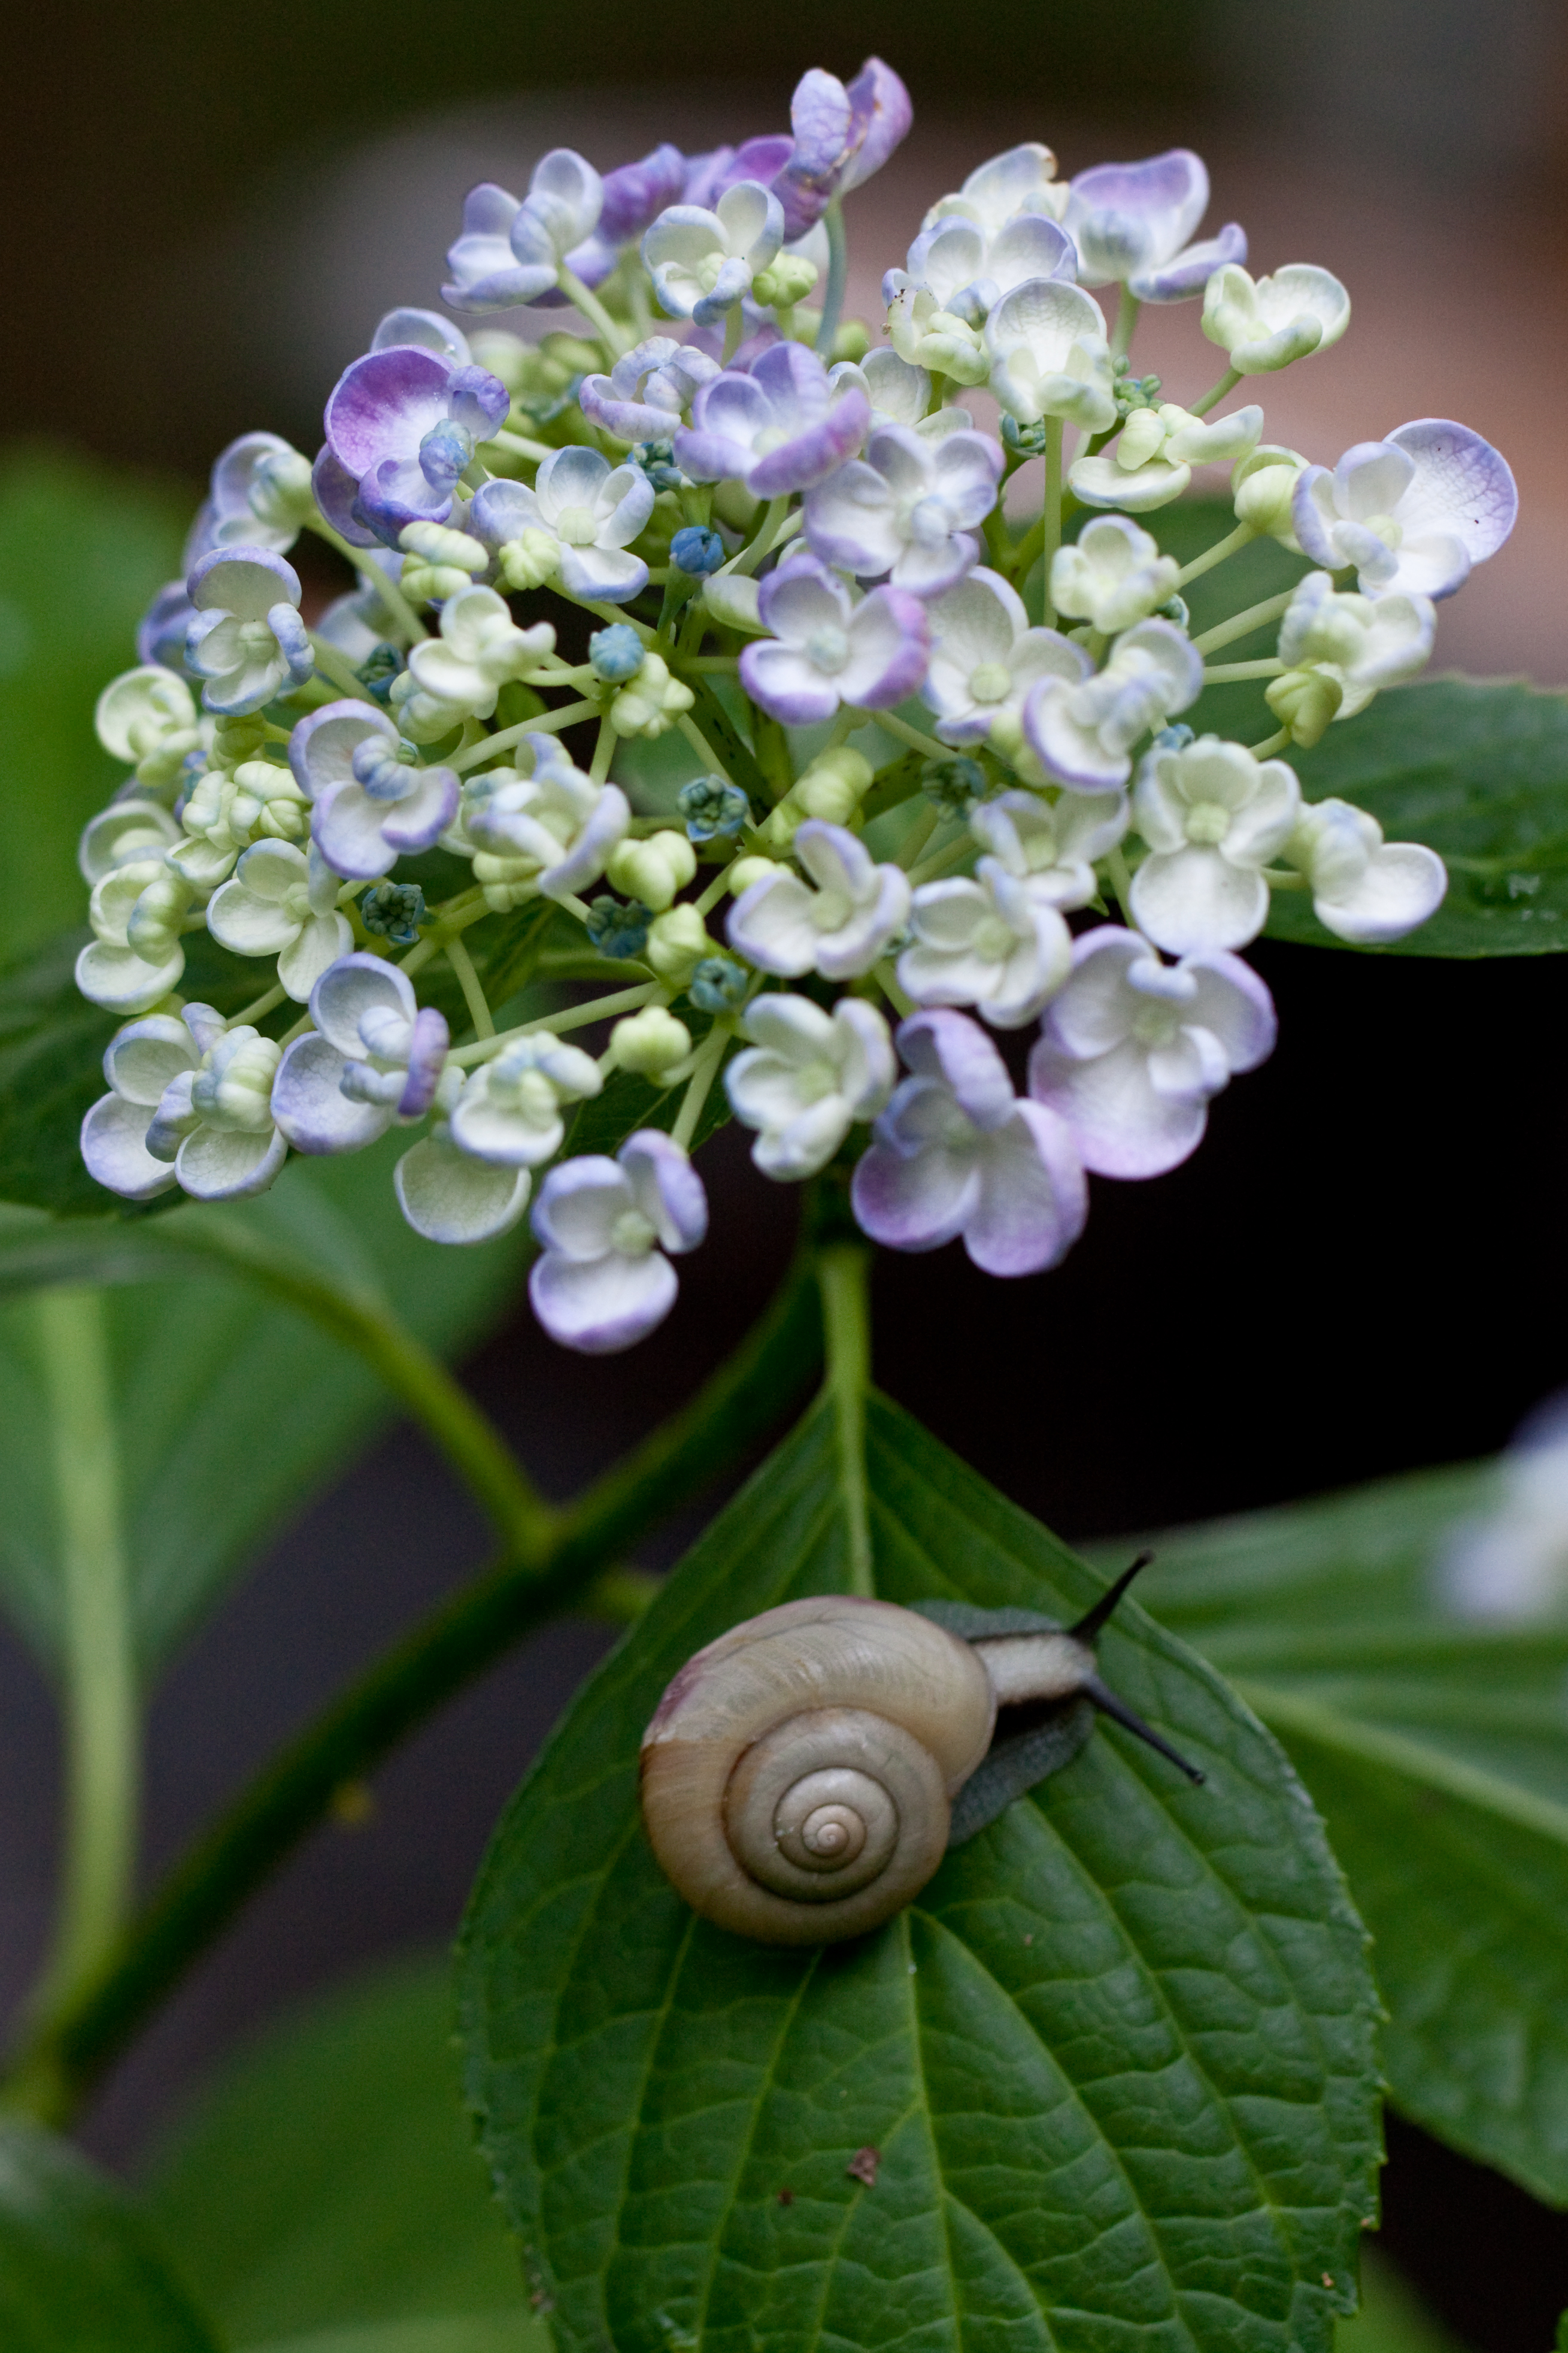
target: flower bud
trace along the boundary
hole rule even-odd
[[[444,603],[472,585],[470,574],[454,565],[431,565],[417,559],[410,559],[405,562],[399,584],[407,600],[416,605]]]
[[[427,565],[458,568],[469,575],[479,575],[488,567],[490,554],[481,542],[462,532],[427,520],[418,520],[405,526],[399,535],[399,544],[405,553],[423,559]]]
[[[643,666],[645,656],[643,642],[637,630],[628,623],[613,623],[592,634],[589,640],[589,662],[596,677],[610,684],[624,685],[635,678]]]
[[[686,1027],[665,1008],[647,1005],[634,1016],[616,1022],[610,1034],[609,1051],[618,1068],[660,1082],[684,1061],[691,1051],[692,1039]]]
[[[798,801],[804,815],[840,825],[847,823],[873,782],[873,770],[868,758],[847,744],[822,754],[809,765],[793,786],[791,797]]]
[[[523,591],[542,586],[557,574],[562,559],[562,546],[552,534],[531,526],[500,549],[499,563],[502,582],[513,590]]]
[[[240,764],[259,754],[267,742],[266,723],[258,714],[219,718],[215,725],[212,758],[213,765],[233,771]]]
[[[521,338],[505,331],[496,330],[469,336],[470,354],[474,364],[483,368],[497,377],[510,393],[516,393],[522,385],[529,364],[534,357],[532,350]]]
[[[726,884],[732,896],[738,898],[754,883],[777,871],[779,862],[768,857],[754,855],[735,860],[726,871]]]
[[[269,1094],[283,1051],[279,1042],[262,1037],[247,1024],[229,1031],[207,1054],[192,1084],[192,1103],[205,1123],[220,1129],[263,1133],[273,1125]]]
[[[782,251],[769,269],[756,274],[752,285],[752,298],[758,304],[764,307],[793,305],[816,287],[819,274],[817,266],[805,256]]]
[[[275,529],[303,526],[315,510],[311,462],[302,453],[291,448],[269,453],[258,463],[248,491],[248,505],[260,522]]]
[[[1259,533],[1272,537],[1292,553],[1301,552],[1294,533],[1291,509],[1296,481],[1307,461],[1295,452],[1280,446],[1262,445],[1239,460],[1231,476],[1236,518]]]
[[[695,699],[692,690],[672,677],[666,663],[658,654],[647,653],[636,678],[616,695],[609,707],[610,723],[619,735],[654,738],[668,731],[677,717],[692,709]]]
[[[657,916],[649,928],[643,957],[659,977],[677,986],[683,986],[699,962],[714,952],[714,944],[708,934],[702,919],[692,903],[683,902]]]
[[[1161,450],[1166,437],[1166,427],[1158,410],[1148,407],[1133,409],[1128,417],[1117,443],[1116,459],[1120,469],[1131,471],[1145,464]]]
[[[1319,742],[1338,712],[1345,692],[1342,681],[1324,670],[1304,668],[1290,670],[1271,681],[1266,691],[1266,702],[1297,744],[1307,749]]]
[[[700,602],[720,626],[757,634],[763,633],[759,612],[759,586],[755,580],[743,575],[720,574],[707,578],[700,593]]]
[[[147,963],[160,965],[170,956],[180,937],[183,920],[196,893],[182,874],[164,867],[140,894],[126,923],[126,944]]]
[[[657,913],[671,906],[679,891],[692,880],[697,870],[694,847],[684,834],[663,829],[648,839],[624,839],[611,853],[605,874],[613,888],[626,896],[639,899]]]
[[[289,770],[265,759],[243,762],[235,771],[225,817],[230,835],[237,841],[249,842],[259,837],[301,840],[309,825],[309,806]]]

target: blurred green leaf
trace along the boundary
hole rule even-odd
[[[217,2344],[170,2270],[142,2217],[118,2186],[93,2169],[68,2143],[36,2126],[8,2117],[0,2121],[0,2342],[8,2353],[217,2353]]]
[[[1362,2309],[1352,2320],[1341,2322],[1335,2340],[1335,2353],[1463,2353],[1458,2342],[1419,2299],[1398,2271],[1373,2243],[1363,2243],[1361,2269]]]
[[[75,864],[81,827],[123,779],[125,770],[99,747],[91,724],[97,696],[110,679],[136,664],[135,628],[154,591],[176,572],[192,503],[187,492],[63,450],[27,445],[0,455],[0,731],[6,754],[0,776],[0,818],[7,842],[7,944],[12,954],[80,919],[85,891]]]
[[[1480,1465],[1379,1483],[1346,1494],[1152,1537],[1158,1561],[1142,1581],[1144,1604],[1218,1666],[1286,1746],[1323,1814],[1357,1903],[1373,1933],[1375,1973],[1391,2016],[1382,2051],[1392,2094],[1404,2112],[1464,2152],[1497,2167],[1550,2202],[1568,2204],[1568,1621],[1523,1627],[1463,1620],[1446,1608],[1436,1570],[1443,1537],[1455,1521],[1489,1504],[1495,1473]],[[1121,1546],[1100,1548],[1106,1562],[1125,1556]]]
[[[140,1665],[149,1680],[278,1525],[290,1518],[394,1411],[388,1394],[357,1356],[246,1282],[205,1271],[112,1289],[107,1302],[119,1425],[124,1517]],[[0,1278],[42,1240],[79,1240],[84,1250],[106,1240],[134,1255],[142,1231],[175,1242],[183,1228],[216,1215],[240,1223],[383,1297],[426,1345],[450,1354],[469,1344],[509,1306],[530,1244],[524,1229],[475,1248],[446,1249],[417,1237],[401,1217],[391,1183],[392,1166],[407,1141],[393,1133],[363,1155],[291,1162],[268,1195],[216,1211],[187,1202],[153,1227],[75,1224],[60,1229],[34,1210],[0,1211]],[[0,1304],[0,1476],[7,1504],[0,1521],[0,1599],[46,1663],[57,1657],[59,1635],[56,1509],[30,1302]],[[90,1258],[77,1279],[94,1280]]]
[[[528,2314],[519,2266],[461,2112],[452,2041],[450,1973],[444,1961],[422,1959],[375,1972],[270,2030],[247,2051],[224,2063],[191,2111],[153,2154],[147,2187],[149,2211],[191,2281],[235,2345],[332,2331],[320,2345],[358,2353],[548,2353],[548,2332]]]
[[[1211,1771],[1202,1790],[1115,1731],[950,1856],[910,1911],[855,1943],[807,1952],[763,1947],[695,1919],[660,1873],[637,1824],[638,1740],[665,1684],[693,1651],[735,1621],[798,1594],[843,1589],[847,1567],[832,1419],[818,1406],[705,1534],[617,1652],[590,1683],[503,1819],[471,1900],[458,1965],[469,2098],[515,2230],[542,2269],[560,2346],[642,2353],[953,2343],[1107,2353],[1138,2340],[1238,2353],[1327,2353],[1373,2206],[1378,2151],[1365,1940],[1309,1804],[1279,1751],[1215,1676],[1131,1608],[1105,1638],[1106,1678]],[[1076,1558],[886,1401],[870,1401],[868,1459],[879,1588],[890,1599],[955,1598],[1075,1616],[1100,1588]],[[877,2152],[874,2187],[847,2173],[859,2151]]]

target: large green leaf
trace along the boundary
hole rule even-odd
[[[1335,2340],[1335,2353],[1462,2353],[1456,2340],[1423,2305],[1400,2274],[1374,2245],[1363,2247],[1362,2262],[1363,2308],[1354,2319],[1341,2323]]]
[[[553,2295],[559,2344],[630,2353],[699,2343],[714,2353],[908,2344],[1101,2353],[1131,2344],[1253,2353],[1327,2353],[1336,2314],[1351,2307],[1360,2232],[1373,2212],[1378,2147],[1365,1941],[1311,1810],[1281,1754],[1215,1675],[1131,1608],[1103,1644],[1106,1677],[1210,1771],[1198,1791],[1121,1733],[1099,1734],[1077,1760],[950,1857],[910,1911],[857,1943],[805,1954],[759,1947],[696,1920],[660,1875],[639,1830],[636,1800],[638,1736],[674,1669],[727,1625],[790,1597],[844,1586],[847,1551],[833,1419],[818,1406],[709,1530],[577,1704],[504,1817],[471,1902],[459,1957],[460,2016],[481,2139],[524,2250]],[[879,1588],[891,1599],[951,1598],[1074,1615],[1100,1588],[1083,1565],[891,1406],[871,1401],[868,1461]],[[863,2149],[879,2153],[874,2187],[847,2170]]]
[[[251,2353],[549,2353],[548,2328],[529,2316],[517,2312],[451,2316],[310,2333],[249,2349]],[[1366,2346],[1363,2353],[1426,2353],[1426,2348],[1413,2342]]]
[[[7,845],[6,943],[9,955],[79,919],[86,892],[76,869],[76,846],[82,826],[123,779],[126,771],[98,746],[92,722],[97,696],[110,679],[135,664],[135,627],[155,589],[177,569],[189,496],[79,455],[36,446],[12,448],[0,461],[0,818]]]
[[[1568,1621],[1521,1628],[1460,1621],[1446,1609],[1435,1566],[1446,1529],[1491,1499],[1493,1473],[1484,1467],[1395,1480],[1318,1502],[1156,1536],[1157,1563],[1143,1583],[1145,1603],[1225,1672],[1288,1747],[1323,1814],[1359,1906],[1373,1932],[1375,1972],[1390,2014],[1382,2053],[1393,2095],[1404,2111],[1452,2145],[1506,2171],[1548,2201],[1568,2202]]]
[[[470,2331],[475,2353],[549,2353],[546,2331],[528,2315],[520,2268],[462,2116],[451,2034],[451,1974],[444,1961],[421,1959],[380,1970],[268,2031],[250,2050],[226,2063],[154,2157],[146,2190],[151,2214],[203,2301],[236,2345],[381,2324],[426,2325],[429,2337],[410,2336],[406,2353],[449,2353],[440,2329]],[[450,2353],[468,2353],[469,2337],[451,2335]],[[405,2349],[389,2327],[387,2353]]]
[[[106,1301],[133,1612],[140,1663],[149,1679],[278,1524],[295,1514],[392,1410],[390,1397],[362,1361],[303,1316],[234,1277],[199,1272],[114,1289]],[[443,1249],[415,1235],[398,1211],[390,1175],[401,1144],[395,1134],[360,1155],[291,1164],[268,1196],[218,1211],[186,1203],[153,1227],[55,1225],[37,1210],[0,1210],[0,1278],[43,1237],[83,1252],[81,1280],[92,1280],[94,1250],[102,1242],[132,1258],[142,1241],[167,1246],[216,1215],[228,1219],[391,1303],[403,1322],[430,1346],[451,1352],[468,1343],[509,1305],[528,1240],[521,1230],[474,1249]],[[0,1305],[0,1600],[46,1662],[58,1656],[60,1626],[58,1517],[32,1303],[25,1298]]]
[[[0,2120],[0,2342],[8,2353],[217,2353],[217,2343],[174,2275],[139,2213],[117,2186],[98,2173],[65,2141],[14,2118]]]

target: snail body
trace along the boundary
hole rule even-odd
[[[733,1629],[694,1655],[671,1683],[645,1735],[642,1754],[643,1816],[659,1863],[692,1908],[720,1925],[769,1944],[817,1944],[858,1935],[902,1908],[936,1869],[947,1844],[952,1799],[986,1755],[997,1703],[987,1670],[970,1644],[932,1621],[889,1603],[838,1595],[786,1602]]]
[[[1137,1734],[1197,1782],[1199,1775],[1099,1682],[1092,1641],[1144,1558],[1141,1557],[1078,1624],[1066,1630],[1032,1612],[932,1602],[917,1610],[859,1597],[827,1594],[783,1604],[733,1628],[689,1659],[669,1684],[642,1740],[642,1816],[658,1861],[678,1891],[700,1915],[733,1932],[773,1945],[819,1945],[866,1933],[905,1907],[935,1872],[946,1850],[994,1820],[1011,1800],[1070,1761],[1089,1737],[1096,1708]],[[993,1743],[1000,1707],[1007,1728]]]

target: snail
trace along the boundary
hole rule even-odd
[[[1083,1617],[1066,1630],[1033,1612],[931,1601],[910,1609],[880,1600],[833,1594],[786,1602],[733,1628],[689,1658],[666,1690],[641,1743],[642,1819],[658,1863],[696,1912],[731,1930],[769,1945],[820,1945],[865,1933],[905,1907],[933,1873],[946,1851],[993,1821],[1012,1799],[1070,1761],[1088,1739],[1097,1708],[1149,1744],[1197,1784],[1205,1778],[1099,1681],[1093,1644],[1117,1602],[1152,1555],[1142,1554]]]

